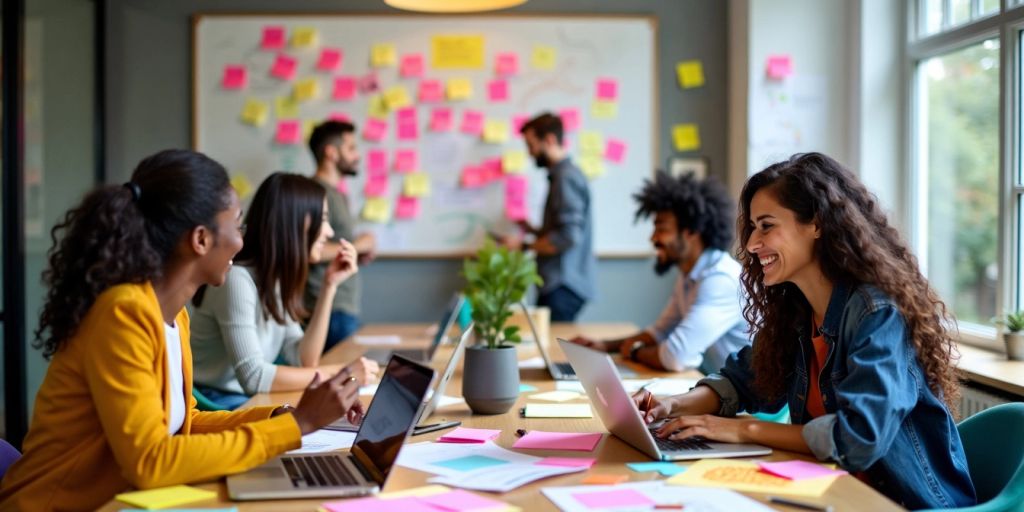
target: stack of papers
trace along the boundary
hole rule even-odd
[[[401,510],[405,512],[446,512],[457,511],[518,512],[520,509],[500,501],[459,490],[451,490],[442,486],[432,485],[398,492],[382,493],[376,496],[356,499],[327,502],[322,505],[324,509],[330,512],[368,512]]]
[[[489,441],[481,444],[417,443],[403,447],[396,464],[413,469],[437,475],[428,482],[475,490],[497,492],[506,492],[536,480],[553,476],[585,471],[588,467],[580,465],[540,465],[541,458],[506,450]]]
[[[543,494],[563,512],[587,512],[600,509],[614,509],[643,510],[657,507],[673,506],[688,511],[713,512],[732,512],[740,510],[747,512],[767,512],[771,509],[753,500],[734,492],[718,489],[704,489],[666,486],[661,482],[647,482],[625,483],[617,485],[591,485],[567,487],[549,487],[542,489]]]

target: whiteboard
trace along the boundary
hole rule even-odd
[[[358,231],[374,231],[382,256],[462,256],[477,249],[489,232],[510,233],[516,228],[504,215],[505,188],[500,180],[481,188],[468,189],[459,185],[463,167],[516,150],[526,152],[522,139],[511,130],[507,141],[497,145],[459,132],[460,117],[467,108],[485,112],[486,118],[510,121],[514,115],[531,117],[543,111],[578,110],[581,128],[566,135],[570,155],[579,164],[580,135],[586,131],[627,144],[621,163],[603,158],[604,173],[590,179],[595,251],[600,256],[639,256],[649,254],[648,225],[634,223],[635,204],[631,196],[653,172],[656,150],[655,22],[649,17],[510,16],[496,17],[467,16],[437,17],[414,15],[212,15],[196,16],[193,27],[193,147],[222,163],[235,178],[244,177],[254,188],[270,173],[281,170],[310,175],[316,167],[306,143],[277,144],[274,100],[291,96],[296,80],[317,79],[320,91],[318,97],[298,103],[298,116],[306,126],[339,112],[351,118],[360,133],[368,117],[372,94],[360,94],[344,102],[332,99],[333,78],[340,75],[361,77],[375,70],[382,91],[399,84],[406,87],[418,111],[419,137],[415,142],[398,141],[392,112],[386,137],[376,143],[358,139],[363,157],[360,175],[347,181],[350,204],[357,216],[365,203],[366,156],[369,149],[386,149],[390,161],[397,149],[418,149],[419,167],[430,178],[430,195],[420,199],[420,213],[415,219],[400,219],[393,215],[383,224],[361,220]],[[397,67],[372,68],[370,55],[374,44],[392,44],[398,56],[418,53],[424,55],[424,78],[446,80],[459,77],[472,82],[472,98],[442,103],[452,109],[454,130],[435,133],[426,128],[432,106],[415,102],[419,78],[402,78]],[[434,69],[431,65],[431,38],[448,35],[483,35],[485,63],[481,69]],[[261,49],[261,37],[266,26],[284,26],[290,36],[297,29],[315,28],[319,39],[313,48]],[[489,102],[486,85],[495,77],[494,56],[510,51],[518,55],[518,73],[508,78],[508,101]],[[528,158],[523,175],[528,178],[527,211],[533,224],[539,223],[547,190],[547,173]],[[598,78],[617,80],[617,112],[614,118],[596,117],[592,109]],[[241,121],[241,112],[249,98],[266,102],[270,107],[265,125],[255,126]],[[287,81],[270,76],[269,70],[280,52],[298,60],[296,78]],[[245,89],[224,89],[222,79],[227,65],[243,65],[248,72]],[[328,73],[315,68],[322,48],[337,48],[345,52],[339,69]],[[536,47],[555,49],[554,69],[537,69],[530,64]],[[402,188],[400,175],[390,175],[387,197],[393,209]]]

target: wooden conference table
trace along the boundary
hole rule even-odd
[[[598,461],[589,471],[540,480],[503,494],[480,493],[519,507],[526,512],[558,510],[540,491],[542,487],[579,485],[587,473],[628,475],[630,482],[665,478],[653,472],[635,473],[624,465],[628,462],[650,461],[649,457],[613,436],[607,435],[592,453],[530,450],[529,455],[592,456]],[[521,394],[516,406],[505,414],[489,416],[474,416],[463,402],[437,410],[428,423],[444,420],[461,420],[463,426],[503,430],[495,443],[509,449],[515,441],[515,429],[554,431],[607,432],[599,419],[523,419],[518,416],[518,409],[526,404],[530,392]],[[803,501],[831,505],[836,511],[869,510],[875,511],[902,510],[897,505],[854,477],[847,475],[839,478],[821,498],[797,498]],[[224,479],[195,485],[200,488],[217,491],[218,501],[196,502],[192,507],[237,507],[239,511],[316,511],[320,503],[332,499],[286,500],[251,502],[234,502],[228,499]],[[556,324],[551,325],[551,337],[569,337],[579,334],[596,338],[620,337],[636,331],[636,326],[626,323],[584,324]],[[429,342],[428,324],[367,325],[359,333],[365,335],[398,335],[403,338],[402,347],[423,346]],[[395,465],[383,491],[394,491],[426,485],[432,475]],[[324,364],[349,361],[367,350],[368,346],[347,342],[338,345],[324,356]],[[538,387],[538,392],[555,390],[555,383],[544,369],[521,369],[521,382]],[[246,406],[297,403],[301,392],[258,394]],[[701,374],[694,372],[679,374],[655,371],[627,361],[640,377],[674,377],[697,378]],[[444,394],[461,397],[461,369],[456,371]],[[442,370],[451,352],[451,346],[443,346],[435,355],[433,364],[438,371]],[[539,355],[535,345],[526,342],[519,349],[520,361]],[[768,460],[812,459],[798,454],[775,450]],[[448,431],[441,431],[410,438],[411,442],[432,441]],[[132,507],[117,501],[110,501],[100,511],[115,511]],[[548,349],[556,361],[565,359],[556,343]],[[765,504],[765,496],[755,493],[744,493]],[[775,505],[768,505],[779,510],[798,510]],[[582,398],[568,403],[581,403],[587,401]],[[362,398],[368,406],[369,396]]]

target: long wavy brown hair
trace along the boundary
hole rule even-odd
[[[804,153],[772,165],[750,178],[742,190],[737,228],[741,238],[736,258],[744,265],[741,278],[747,297],[743,314],[754,332],[753,355],[755,385],[761,393],[776,399],[784,393],[798,348],[791,334],[796,322],[807,321],[811,311],[805,297],[795,285],[788,282],[770,286],[763,285],[763,272],[759,259],[745,249],[754,228],[750,218],[751,201],[759,190],[768,193],[784,207],[792,211],[800,223],[818,223],[821,235],[812,249],[825,277],[832,282],[849,285],[868,284],[875,286],[894,300],[905,321],[911,340],[931,391],[944,400],[948,408],[955,413],[959,394],[959,384],[952,366],[958,356],[952,334],[946,328],[955,325],[946,307],[921,273],[916,259],[896,229],[890,225],[877,200],[852,173],[832,158],[819,153]]]

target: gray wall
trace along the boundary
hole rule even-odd
[[[286,3],[267,0],[110,0],[108,9],[107,52],[108,175],[113,183],[125,180],[135,163],[148,154],[167,147],[188,147],[190,143],[190,47],[190,15],[201,12],[297,12],[302,13],[395,12],[377,0],[295,0]],[[724,179],[726,147],[726,2],[715,0],[532,0],[509,12],[539,14],[551,13],[648,15],[658,19],[658,77],[659,161],[663,166],[672,152],[670,129],[677,122],[698,122],[703,146],[699,154],[708,158],[711,173]],[[364,321],[427,321],[435,318],[450,292],[461,286],[458,260],[406,260],[379,260],[364,269]],[[599,299],[585,308],[582,321],[630,321],[644,326],[656,317],[670,293],[672,278],[658,278],[651,272],[651,260],[624,259],[599,261]],[[707,86],[680,92],[675,76],[675,62],[695,58],[703,60]],[[635,205],[623,205],[623,215],[630,215]]]

